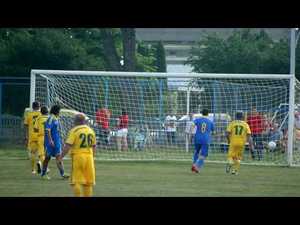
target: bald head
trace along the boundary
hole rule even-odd
[[[74,118],[74,124],[77,125],[81,125],[86,124],[86,118],[84,114],[80,113],[78,114],[76,114]]]

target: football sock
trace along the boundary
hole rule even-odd
[[[237,171],[239,171],[240,165],[240,160],[235,160],[234,163],[234,169]]]
[[[75,198],[76,197],[80,197],[81,195],[81,188],[80,184],[74,184],[70,185],[72,186]]]
[[[46,162],[44,159],[42,167],[42,171],[41,176],[44,176],[45,175],[47,171],[48,163],[49,161]]]
[[[193,163],[194,165],[197,161],[199,156],[199,151],[194,151],[193,159]]]
[[[35,166],[36,162],[35,155],[34,153],[31,153],[31,167],[33,172],[35,170]]]
[[[60,175],[63,176],[64,174],[64,170],[63,163],[60,161],[56,161],[57,166],[59,170]]]
[[[93,193],[93,189],[92,185],[83,185],[83,196],[86,197],[92,197]]]
[[[204,164],[204,160],[205,159],[201,158],[197,160],[196,165],[198,168],[202,168]]]

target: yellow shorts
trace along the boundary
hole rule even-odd
[[[87,154],[81,153],[83,154],[74,154],[71,156],[72,158],[71,180],[70,183],[73,184],[95,185],[95,171],[93,155],[91,154]]]
[[[41,137],[39,137],[37,142],[38,148],[38,155],[40,156],[44,156],[45,154],[44,139],[44,137],[39,138]]]
[[[245,145],[234,145],[230,144],[227,158],[230,160],[241,160],[243,156],[244,146]]]
[[[32,153],[34,153],[38,151],[38,142],[36,141],[29,141],[28,143],[28,147],[27,145],[29,151]]]

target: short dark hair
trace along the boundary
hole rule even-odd
[[[58,105],[53,105],[50,110],[50,114],[58,115],[60,111],[61,107]]]
[[[32,108],[35,110],[40,108],[40,103],[38,101],[34,101],[32,104]]]
[[[242,120],[243,118],[243,112],[239,111],[237,112],[236,113],[236,119],[238,120]]]
[[[122,115],[126,115],[127,113],[125,109],[122,109]]]
[[[203,109],[202,111],[202,115],[207,116],[208,116],[209,112],[209,110],[207,109]]]
[[[42,116],[43,115],[47,115],[48,113],[49,112],[47,107],[46,106],[42,106],[40,111],[41,111]]]

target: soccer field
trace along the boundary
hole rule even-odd
[[[210,196],[214,197],[229,196],[300,196],[300,168],[256,166],[242,165],[240,173],[237,177],[225,173],[225,165],[221,164],[207,163],[203,171],[199,174],[194,174],[190,172],[190,163],[186,162],[165,162],[161,161],[153,162],[131,162],[109,161],[96,161],[96,185],[94,191],[94,196],[117,197],[146,196],[144,197],[157,196],[161,197],[168,196]],[[43,197],[72,196],[72,192],[67,180],[61,180],[58,174],[54,159],[50,163],[50,175],[52,179],[49,181],[41,180],[39,176],[31,174],[29,161],[26,157],[26,151],[21,149],[6,149],[2,148],[0,151],[0,196],[27,197],[36,196]],[[65,160],[66,171],[70,173],[70,160]]]

